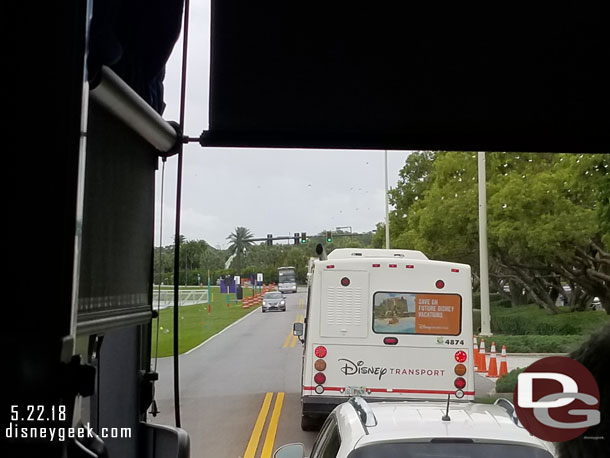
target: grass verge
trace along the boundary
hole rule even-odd
[[[229,295],[230,302],[227,307],[226,294],[213,294],[213,300],[210,305],[210,312],[207,304],[203,304],[179,307],[180,316],[179,333],[179,355],[197,346],[231,324],[249,313],[258,306],[247,309],[241,308],[241,302],[236,303],[234,294]],[[165,357],[173,355],[173,306],[160,311],[159,318],[153,320],[152,325],[151,356]],[[158,328],[158,349],[157,346],[157,326]],[[248,290],[247,295],[251,294]]]

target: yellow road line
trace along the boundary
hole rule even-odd
[[[291,338],[290,345],[288,345],[292,348],[294,348],[297,342],[298,338],[296,335],[292,335]],[[296,321],[300,323],[303,323],[304,317],[302,314],[297,316]]]
[[[292,330],[287,336],[282,347],[283,348],[294,347],[296,344],[298,337],[294,335],[293,336]],[[303,323],[304,317],[304,315],[300,314],[295,319],[296,323],[297,322]]]
[[[277,395],[272,414],[262,451],[261,458],[270,458],[272,453],[280,416],[284,398],[284,392],[279,392]]]
[[[292,337],[293,337],[292,333],[289,333],[286,338],[282,348],[286,348],[289,344]]]
[[[295,347],[297,340],[297,336],[292,336],[291,342],[290,343],[290,347],[293,348]]]
[[[274,394],[268,391],[265,396],[261,409],[258,416],[243,458],[254,458],[258,445],[263,428],[269,409],[273,395]]]

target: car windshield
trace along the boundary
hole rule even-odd
[[[524,445],[477,443],[471,442],[467,443],[445,442],[439,443],[429,442],[423,443],[401,442],[399,443],[383,443],[367,445],[354,450],[349,454],[348,458],[471,458],[487,458],[492,456],[496,458],[554,458],[548,451],[538,448]]]
[[[282,298],[282,294],[278,292],[273,292],[269,293],[266,293],[264,297],[266,299],[280,299]]]

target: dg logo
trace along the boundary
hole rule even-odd
[[[514,394],[516,414],[523,427],[536,437],[550,442],[561,442],[573,439],[581,435],[590,427],[600,423],[599,401],[600,397],[597,383],[588,369],[579,362],[567,357],[548,357],[535,362],[519,375]]]

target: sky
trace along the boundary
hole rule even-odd
[[[377,223],[385,221],[385,152],[381,150],[326,150],[219,148],[202,148],[197,142],[184,146],[180,233],[188,240],[204,240],[213,246],[225,249],[228,245],[227,236],[239,226],[247,227],[258,239],[270,234],[277,236],[289,236],[297,232],[311,234],[342,227],[355,233],[373,231]],[[209,60],[209,0],[190,1],[190,5],[184,135],[197,138],[208,126]],[[160,162],[157,174],[156,199],[155,244],[172,245],[175,232],[177,165],[177,157],[170,157],[165,164]],[[181,35],[167,64],[164,86],[166,107],[163,117],[171,121],[179,121],[182,62],[182,39]],[[395,187],[409,151],[387,151],[388,187]]]

